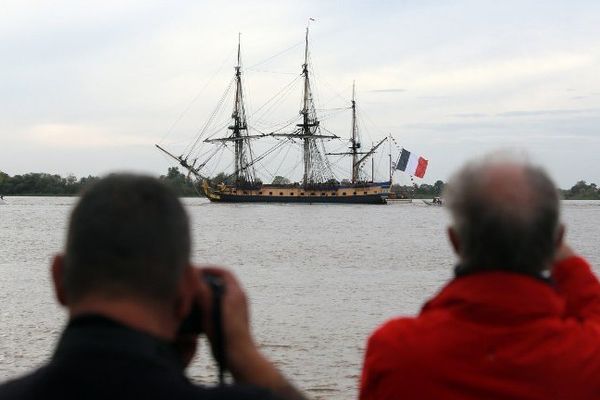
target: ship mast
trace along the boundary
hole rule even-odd
[[[311,98],[310,81],[308,67],[308,50],[309,28],[307,25],[305,39],[304,63],[302,66],[302,74],[304,77],[303,102],[303,108],[301,111],[302,119],[302,123],[296,125],[302,129],[303,145],[303,158],[304,164],[303,185],[306,186],[311,180],[312,157],[311,150],[311,143],[313,132],[311,132],[311,128],[320,125],[315,114],[311,120],[309,113],[311,108]]]
[[[359,174],[361,166],[366,160],[370,156],[388,139],[387,137],[383,139],[376,144],[367,152],[360,151],[361,145],[358,132],[355,93],[355,85],[353,81],[353,86],[351,106],[352,114],[352,132],[350,142],[349,152],[333,153],[327,153],[327,155],[352,155],[352,168],[351,183],[354,184],[359,182],[360,178]],[[374,164],[372,161],[372,171],[374,168]],[[374,175],[373,170],[371,175]]]
[[[361,166],[357,163],[359,151],[358,150],[361,146],[359,141],[358,141],[356,112],[355,91],[355,82],[353,82],[351,107],[352,111],[352,129],[351,146],[350,146],[352,158],[352,172],[351,181],[353,185],[358,180],[359,166]]]
[[[375,182],[375,161],[374,157],[371,157],[371,182]],[[372,142],[372,146],[373,148],[373,144]]]
[[[393,174],[392,157],[392,145],[391,134],[389,134],[388,137],[389,143],[388,141],[389,147],[389,155],[388,153],[389,159],[389,178],[390,186],[392,183]]]
[[[303,143],[303,176],[302,183],[304,187],[314,184],[324,183],[328,178],[332,178],[331,168],[326,159],[324,149],[319,147],[318,140],[327,139],[335,139],[340,137],[335,135],[323,134],[320,130],[320,122],[317,117],[311,90],[308,51],[309,28],[307,26],[305,39],[304,62],[302,65],[302,75],[304,79],[303,91],[302,108],[300,111],[301,119],[301,123],[296,124],[297,130],[292,133],[272,133],[267,135],[273,137],[286,137],[294,139],[301,139]]]
[[[241,59],[240,38],[241,34],[238,34],[237,63],[235,67],[236,93],[235,93],[234,108],[232,114],[233,124],[227,128],[233,131],[231,137],[234,142],[235,171],[234,174],[236,183],[243,181],[247,181],[251,182],[254,180],[251,171],[247,171],[246,165],[247,165],[244,145],[245,141],[242,137],[242,131],[248,131],[244,104],[243,101],[243,93],[241,77]]]
[[[221,142],[234,142],[234,172],[232,175],[237,183],[255,184],[255,172],[253,166],[254,162],[249,140],[256,138],[263,137],[266,135],[249,135],[244,103],[241,67],[241,51],[240,38],[241,34],[238,34],[237,63],[235,67],[235,86],[234,107],[231,115],[232,124],[227,128],[233,132],[226,137],[206,139],[203,141],[208,143]]]

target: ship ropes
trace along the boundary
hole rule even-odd
[[[391,153],[383,155],[387,136],[366,146],[361,141],[361,126],[354,86],[351,99],[343,99],[336,93],[337,108],[318,109],[313,85],[316,80],[309,49],[309,29],[307,28],[303,41],[268,59],[268,61],[303,45],[303,60],[299,73],[282,73],[288,81],[259,107],[249,112],[245,76],[250,71],[254,76],[260,72],[260,63],[245,69],[242,63],[241,44],[238,36],[237,57],[233,75],[224,92],[218,99],[216,107],[198,132],[179,154],[160,145],[156,145],[162,152],[182,166],[197,182],[202,194],[214,202],[277,202],[385,204],[389,191],[392,170]],[[328,129],[326,121],[343,120],[343,114],[348,116],[343,130],[338,126],[335,133]]]

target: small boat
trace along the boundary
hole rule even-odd
[[[443,206],[443,203],[440,197],[434,197],[431,201],[425,200],[421,200],[428,206],[435,206],[439,207]]]
[[[5,205],[8,203],[2,198],[0,198],[0,205]]]

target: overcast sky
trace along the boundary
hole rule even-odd
[[[370,143],[392,132],[398,144],[431,160],[425,182],[445,180],[463,161],[500,147],[526,150],[532,159],[545,165],[561,187],[569,187],[580,179],[600,184],[600,2],[594,1],[303,1],[218,1],[0,1],[0,8],[0,169],[12,175],[30,172],[73,173],[78,176],[131,169],[160,175],[172,164],[152,146],[158,142],[178,152],[202,126],[232,76],[237,33],[241,31],[244,65],[250,67],[245,75],[250,111],[257,109],[300,71],[303,35],[309,16],[317,20],[311,24],[311,57],[320,85],[317,93],[318,107],[347,107],[353,79],[357,81],[357,96],[364,120],[363,142]],[[349,119],[331,121],[329,128],[339,135],[348,135]],[[278,112],[282,117],[297,115],[300,91],[293,109]]]

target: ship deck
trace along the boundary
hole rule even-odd
[[[245,195],[219,194],[218,198],[212,197],[208,197],[212,202],[244,203],[248,202],[269,203],[325,203],[348,204],[386,204],[386,200],[380,195],[375,194],[343,196],[287,196],[265,195]]]
[[[217,188],[207,188],[206,194],[209,200],[216,202],[252,202],[275,203],[325,203],[348,204],[386,204],[385,198],[388,194],[381,185],[376,184],[372,185],[350,186],[342,186],[331,188],[304,188],[300,186],[284,186],[266,185],[258,188],[248,189],[229,186]]]

